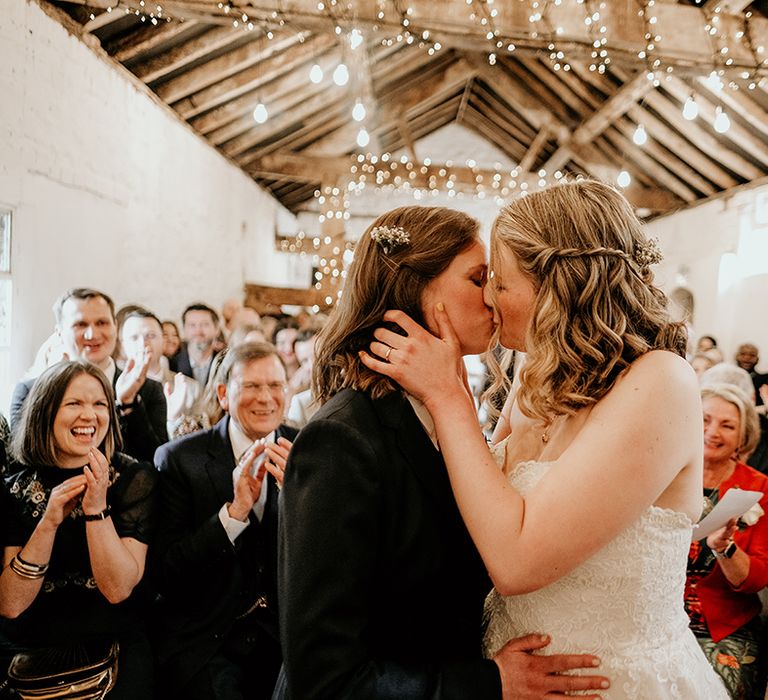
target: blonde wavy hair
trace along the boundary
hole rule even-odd
[[[367,368],[360,360],[358,351],[368,350],[375,328],[384,325],[383,316],[388,309],[402,309],[420,324],[425,325],[420,306],[422,293],[429,282],[445,271],[455,257],[479,240],[479,223],[470,216],[448,208],[404,206],[380,215],[362,235],[356,247],[354,259],[349,269],[342,295],[326,325],[317,337],[312,385],[314,398],[322,404],[347,386],[369,393],[374,400],[400,388],[392,380]],[[386,240],[376,241],[370,234],[383,228],[389,230],[402,229],[409,242],[392,246]]]
[[[520,197],[502,209],[492,228],[491,267],[498,276],[500,250],[513,254],[522,272],[531,278],[536,294],[532,318],[526,336],[526,362],[520,376],[519,405],[524,415],[549,423],[555,416],[572,414],[602,398],[634,360],[652,349],[666,349],[684,357],[687,339],[685,325],[672,321],[667,311],[667,297],[654,285],[647,259],[648,242],[630,205],[617,190],[601,182],[586,180],[557,185]],[[504,381],[497,375],[495,387]]]

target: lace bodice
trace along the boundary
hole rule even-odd
[[[727,697],[720,681],[711,669],[688,628],[689,621],[682,604],[692,524],[686,514],[651,506],[641,517],[607,545],[569,574],[533,593],[503,598],[494,589],[486,601],[487,632],[485,637],[486,655],[491,656],[509,639],[533,632],[548,633],[553,638],[546,653],[594,653],[602,658],[601,673],[611,678],[613,688],[602,696],[608,698],[677,698],[714,700]],[[525,496],[554,463],[524,461],[509,473],[510,483]],[[503,461],[503,448],[496,448],[497,460]]]

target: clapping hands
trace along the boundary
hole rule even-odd
[[[125,369],[118,378],[115,385],[115,392],[118,403],[123,404],[132,404],[141,388],[145,383],[151,360],[151,352],[145,347],[138,357],[130,359]]]
[[[293,444],[285,438],[279,438],[277,443],[267,443],[262,440],[255,441],[242,456],[235,470],[238,474],[234,484],[234,499],[228,510],[230,517],[238,520],[245,521],[249,512],[260,497],[264,479],[268,472],[274,476],[279,486],[282,486],[288,455]],[[265,457],[257,469],[255,475],[253,472],[256,461],[261,455]]]

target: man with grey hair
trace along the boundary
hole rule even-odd
[[[287,380],[284,366],[272,344],[245,343],[230,349],[217,375],[217,397],[226,414],[215,427],[188,435],[158,449],[154,461],[160,473],[159,490],[158,533],[154,550],[155,573],[162,597],[158,629],[159,675],[167,685],[163,697],[182,697],[186,700],[232,700],[245,697],[256,699],[270,698],[281,662],[277,615],[276,577],[278,490],[289,449],[296,431],[282,424],[286,400]]]

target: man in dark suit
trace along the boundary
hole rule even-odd
[[[202,388],[206,385],[215,352],[215,345],[219,330],[219,317],[215,310],[203,303],[196,303],[187,307],[182,314],[184,341],[178,353],[171,360],[171,369],[196,380]]]
[[[225,700],[270,698],[281,661],[277,620],[276,567],[278,482],[290,442],[296,431],[281,424],[285,409],[287,382],[284,367],[274,347],[264,343],[247,343],[230,350],[221,369],[223,383],[217,386],[219,401],[227,414],[215,427],[182,438],[159,448],[154,461],[160,473],[159,523],[153,557],[155,576],[161,593],[157,637],[160,677],[167,685],[164,696],[192,700]]]
[[[53,307],[57,332],[68,360],[81,359],[97,366],[103,371],[114,387],[123,441],[123,451],[136,459],[151,461],[156,449],[168,439],[166,426],[167,414],[166,401],[161,384],[147,378],[148,363],[129,362],[124,372],[117,368],[112,357],[115,349],[117,332],[113,299],[103,293],[89,288],[73,288],[61,295]],[[11,403],[11,428],[16,429],[25,400],[36,378],[32,378],[20,381],[15,388]]]
[[[279,565],[280,622],[285,668],[274,697],[292,699],[445,700],[553,697],[565,690],[599,688],[601,680],[556,675],[567,668],[593,667],[594,657],[531,655],[549,642],[537,634],[509,642],[492,660],[481,658],[483,601],[492,587],[484,565],[461,519],[427,409],[389,380],[368,370],[358,357],[373,338],[373,329],[387,308],[406,308],[428,325],[435,327],[433,314],[420,311],[445,301],[465,355],[485,351],[493,328],[493,315],[483,298],[486,269],[484,249],[477,238],[477,222],[456,211],[437,208],[404,207],[384,215],[360,238],[339,304],[320,337],[313,376],[317,399],[325,403],[301,431],[291,452],[282,493]]]

